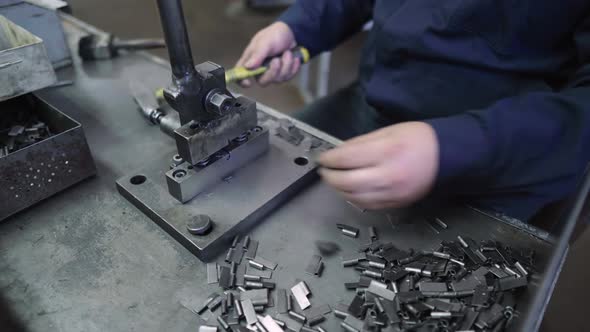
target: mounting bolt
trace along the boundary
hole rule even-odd
[[[173,156],[172,161],[172,165],[177,166],[184,162],[183,158],[178,154],[177,154]]]
[[[197,215],[190,220],[187,224],[187,228],[188,232],[194,235],[206,235],[212,228],[213,223],[211,219],[208,215]]]

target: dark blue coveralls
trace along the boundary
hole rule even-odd
[[[547,203],[563,198],[575,189],[590,159],[590,0],[299,0],[280,17],[293,31],[298,44],[307,47],[313,55],[333,48],[359,30],[369,19],[374,22],[363,51],[359,74],[359,88],[351,87],[335,94],[349,106],[324,108],[325,115],[302,114],[304,120],[341,138],[346,138],[401,121],[419,120],[429,123],[435,130],[440,146],[440,164],[435,192],[526,220]],[[361,99],[367,107],[359,107],[356,99]]]

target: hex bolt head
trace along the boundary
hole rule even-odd
[[[176,166],[180,165],[183,161],[184,161],[180,155],[177,154],[173,156],[172,160],[172,164]]]
[[[210,232],[214,223],[208,215],[197,215],[187,222],[187,228],[188,232],[194,235],[205,235]]]

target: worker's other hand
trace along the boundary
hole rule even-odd
[[[254,69],[260,67],[266,58],[279,55],[281,56],[274,58],[270,63],[269,69],[262,75],[258,79],[258,83],[264,86],[273,83],[283,82],[292,79],[298,71],[301,65],[300,60],[295,58],[290,50],[296,46],[296,43],[294,35],[290,28],[284,22],[276,22],[258,32],[252,39],[244,51],[236,66],[243,66],[249,69]],[[252,85],[252,80],[246,79],[239,83],[244,87],[248,87]]]
[[[337,190],[348,201],[359,207],[369,209],[380,209],[407,206],[425,196],[433,186],[438,172],[439,152],[439,146],[434,129],[429,125],[423,122],[407,122],[390,126],[352,139],[335,148],[320,155],[318,161],[321,166],[319,172],[325,182]]]

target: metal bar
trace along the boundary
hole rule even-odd
[[[173,75],[178,78],[195,73],[194,64],[183,11],[181,0],[157,0],[163,30],[167,46]]]
[[[118,49],[133,50],[142,50],[163,48],[166,47],[165,41],[161,39],[141,39],[123,40],[119,40],[115,39],[112,46]]]
[[[325,52],[320,55],[318,68],[317,75],[317,85],[316,98],[320,98],[325,96],[328,94],[328,90],[330,71],[331,56],[331,52]]]
[[[200,123],[207,123],[218,116],[203,109],[202,96],[203,79],[195,68],[193,60],[186,26],[184,18],[181,0],[157,0],[163,30],[169,55],[173,79],[173,86],[172,91],[166,89],[164,95],[168,102],[179,114],[181,122],[183,125],[193,121]]]
[[[300,93],[305,103],[310,103],[315,99],[311,92],[309,88],[309,83],[310,67],[309,63],[302,66],[298,76],[297,85]]]

